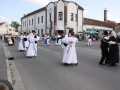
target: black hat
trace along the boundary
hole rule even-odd
[[[36,33],[36,31],[34,30],[32,30],[32,33]]]
[[[108,35],[108,31],[104,31],[104,35]]]

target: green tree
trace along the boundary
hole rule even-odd
[[[14,28],[18,29],[18,26],[21,24],[17,23],[19,22],[13,21],[11,22],[11,26],[16,27]]]

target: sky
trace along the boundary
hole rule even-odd
[[[50,2],[54,1],[58,1],[56,0],[2,0],[0,3],[0,22],[8,22],[9,24],[13,21],[16,21],[20,23],[21,16],[22,18],[23,16],[23,15],[31,12],[45,6],[46,5]],[[84,8],[84,10],[83,17],[88,18],[99,20],[103,21],[104,17],[104,9],[107,9],[107,19],[113,21],[118,22],[116,23],[120,23],[120,0],[68,0],[66,1],[71,1],[75,2],[80,5],[80,6]]]

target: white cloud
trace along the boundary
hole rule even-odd
[[[27,0],[28,2],[33,3],[39,5],[44,6],[48,4],[50,0]]]
[[[111,20],[116,22],[120,22],[120,17],[117,17],[111,14],[108,14],[108,20]]]
[[[84,9],[84,14],[88,14],[90,10],[90,9],[91,8],[87,7],[85,8]]]
[[[44,6],[48,4],[50,2],[59,1],[57,0],[25,0],[28,2],[33,3],[37,5]]]
[[[0,22],[8,22],[9,20],[10,19],[4,16],[0,16]]]

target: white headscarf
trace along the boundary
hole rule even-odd
[[[112,31],[111,34],[112,37],[113,35],[116,39],[117,35],[115,31]]]

